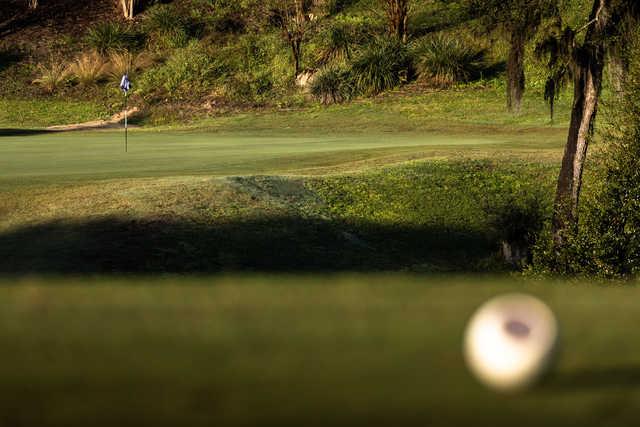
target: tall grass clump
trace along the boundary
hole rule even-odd
[[[120,23],[114,22],[103,22],[89,29],[85,39],[88,46],[101,54],[105,54],[111,50],[129,50],[136,49],[140,45],[139,35]]]
[[[407,81],[411,72],[411,64],[407,49],[401,42],[394,38],[386,37],[381,37],[366,45],[352,63],[351,72],[355,89],[360,93],[367,95],[374,95],[397,86]]]
[[[160,48],[177,48],[186,46],[189,39],[188,24],[183,16],[178,12],[174,6],[165,4],[159,4],[149,9],[146,15],[144,22],[145,30],[149,33]]]
[[[71,75],[73,75],[81,85],[86,86],[95,84],[105,76],[107,69],[107,64],[103,56],[96,51],[82,53],[69,67]]]
[[[320,70],[315,76],[310,86],[310,94],[324,104],[339,103],[349,99],[352,95],[353,91],[353,87],[349,70],[342,67],[334,66],[329,65]]]
[[[427,36],[415,42],[412,48],[412,54],[419,76],[423,79],[437,86],[446,87],[456,83],[463,83],[471,80],[479,75],[485,63],[485,50],[475,48],[448,36],[440,34],[433,37]]]
[[[34,83],[41,85],[47,93],[53,93],[67,82],[69,75],[69,67],[64,63],[60,61],[56,61],[52,57],[48,63],[39,64],[37,67],[40,77],[34,80]]]
[[[126,51],[111,51],[109,54],[109,59],[107,71],[111,78],[118,81],[124,74],[128,74],[130,77],[134,77],[140,72],[153,64],[153,60],[151,56],[144,52],[136,54]]]

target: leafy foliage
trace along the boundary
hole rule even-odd
[[[198,41],[192,41],[185,48],[177,49],[173,55],[164,64],[145,73],[140,80],[140,91],[147,100],[162,97],[173,99],[181,99],[200,96],[211,88],[212,80],[217,76],[217,63]]]
[[[554,252],[550,244],[539,248],[538,253],[537,268],[564,274],[585,274],[609,277],[624,277],[635,276],[640,273],[640,61],[634,59],[640,51],[640,45],[637,40],[630,53],[631,67],[624,84],[624,98],[619,100],[610,112],[611,122],[602,135],[608,143],[606,150],[595,161],[593,174],[594,182],[590,192],[584,196],[579,225],[568,236],[566,245],[558,252]]]
[[[428,36],[417,41],[413,46],[412,51],[417,70],[422,78],[429,81],[438,86],[447,86],[457,83],[467,82],[478,76],[485,63],[485,50],[472,47],[454,38],[439,34],[433,37]]]

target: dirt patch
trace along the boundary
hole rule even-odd
[[[104,120],[98,120],[75,124],[62,125],[58,125],[47,127],[47,130],[54,131],[71,131],[76,130],[99,129],[104,128],[117,127],[124,122],[125,116],[125,110],[114,115],[110,119]],[[138,107],[134,107],[126,110],[126,114],[129,119],[135,118],[140,112]]]

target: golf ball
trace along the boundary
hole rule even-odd
[[[501,391],[518,391],[533,385],[548,369],[553,359],[558,339],[558,326],[555,316],[546,304],[534,297],[520,294],[510,294],[494,298],[485,303],[474,313],[467,326],[464,342],[464,352],[466,361],[473,374],[482,382],[491,388]]]

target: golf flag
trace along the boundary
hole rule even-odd
[[[131,88],[131,83],[129,79],[127,74],[124,74],[122,77],[120,85],[121,90],[123,91],[125,95],[126,95]]]
[[[125,135],[125,152],[129,151],[128,150],[128,134],[127,130],[128,126],[127,107],[128,92],[132,86],[127,73],[125,73],[122,77],[120,84],[120,88],[123,92],[125,97],[124,109],[125,123],[124,121]]]

